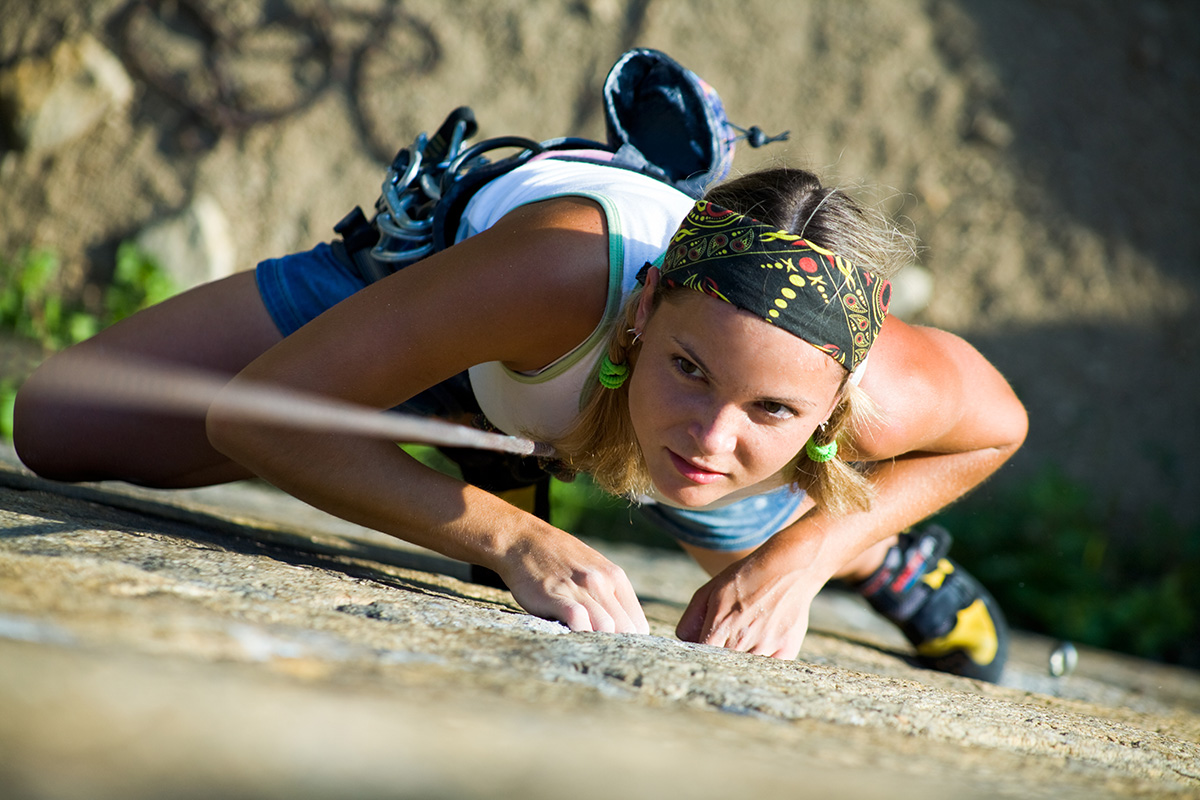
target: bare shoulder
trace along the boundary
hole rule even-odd
[[[953,452],[1008,443],[1020,430],[1019,438],[1024,436],[1025,411],[999,371],[964,339],[941,329],[910,325],[896,318],[888,318],[871,354],[869,364],[861,386],[879,412],[876,418],[856,428],[851,445],[859,457],[865,460],[879,460],[913,452]]]
[[[505,316],[492,322],[512,343],[508,352],[496,352],[490,360],[502,361],[515,370],[531,370],[546,365],[587,338],[602,319],[608,294],[608,247],[606,219],[598,203],[581,197],[565,196],[518,207],[489,229],[441,253],[465,271],[463,277],[470,280],[475,301],[486,307],[473,310],[480,321],[491,320],[493,311]]]
[[[477,250],[495,248],[506,254],[521,254],[515,263],[507,264],[484,258],[475,261],[489,271],[488,277],[495,283],[508,284],[507,291],[527,298],[525,305],[535,307],[546,319],[578,329],[572,337],[581,342],[602,318],[608,291],[608,264],[609,252],[606,220],[600,205],[586,198],[566,196],[527,205],[510,212],[492,228],[456,246],[469,248],[473,257]]]

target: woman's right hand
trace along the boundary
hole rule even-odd
[[[521,606],[532,614],[560,621],[574,631],[593,631],[648,634],[649,626],[632,585],[622,569],[595,550],[569,534],[557,530],[557,535],[528,537],[510,549],[495,568]]]

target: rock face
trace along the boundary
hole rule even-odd
[[[107,115],[121,111],[131,102],[134,92],[133,82],[118,59],[92,36],[84,35],[78,38],[61,42],[48,57],[24,59],[0,74],[0,107],[3,111],[2,119],[9,139],[18,148],[36,156],[55,149],[85,135]]]
[[[1003,686],[992,686],[917,669],[907,662],[903,640],[849,595],[822,594],[801,659],[791,663],[677,642],[670,631],[701,573],[681,556],[627,546],[608,548],[636,585],[652,624],[651,636],[580,634],[521,612],[508,593],[468,583],[464,566],[327,517],[277,493],[249,485],[186,493],[154,493],[113,486],[65,486],[43,482],[11,465],[0,470],[0,753],[0,794],[8,798],[297,797],[563,797],[661,797],[796,796],[797,791],[835,797],[1042,797],[1189,796],[1200,791],[1200,681],[1193,673],[1086,650],[1070,678],[1050,679],[1045,666],[1051,643],[1019,635]]]
[[[140,232],[135,238],[135,243],[169,274],[176,286],[181,290],[233,274],[237,270],[236,247],[231,234],[230,224],[218,202],[210,195],[200,194],[179,214],[159,221]]]

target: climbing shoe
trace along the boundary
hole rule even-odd
[[[918,531],[901,534],[898,543],[889,550],[877,571],[856,588],[875,610],[897,625],[916,649],[918,662],[924,667],[991,682],[998,681],[1007,658],[1009,634],[1006,621],[995,600],[987,590],[958,564],[947,558],[952,536],[944,529],[933,524]]]

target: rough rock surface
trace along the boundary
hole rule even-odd
[[[134,85],[118,59],[94,38],[87,34],[60,42],[47,58],[29,58],[0,74],[0,105],[5,108],[3,124],[7,137],[19,148],[36,156],[43,156],[85,135],[107,116],[123,110],[133,99]]]
[[[16,466],[10,450],[0,455],[0,580],[0,794],[6,798],[309,797],[706,797],[749,796],[908,797],[1200,797],[1200,679],[1190,672],[1085,649],[1075,674],[1053,680],[1045,667],[1051,643],[1020,634],[1002,686],[987,685],[915,668],[901,638],[853,597],[831,593],[820,596],[800,660],[785,662],[681,643],[671,634],[681,609],[702,576],[682,555],[625,546],[606,548],[630,575],[652,621],[652,636],[580,634],[521,612],[506,592],[468,583],[464,566],[328,517],[276,492],[250,483],[194,492],[157,493],[115,485],[66,486],[38,480]]]
[[[160,221],[142,230],[135,239],[137,246],[166,270],[177,288],[184,289],[231,275],[236,271],[236,246],[231,237],[229,223],[220,205],[210,196],[200,195],[185,209],[177,215]]]

